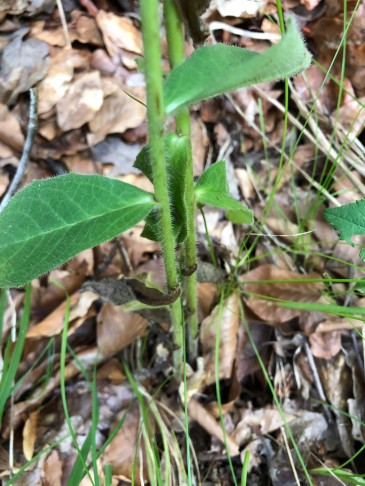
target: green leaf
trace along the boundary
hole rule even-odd
[[[78,253],[112,238],[143,220],[155,205],[153,195],[128,184],[97,175],[66,174],[55,178],[35,181],[15,195],[0,215],[0,287],[19,287],[32,279],[42,275],[73,257]]]
[[[227,211],[227,217],[233,222],[239,224],[252,224],[253,220],[253,215],[251,210],[245,207],[238,201],[231,197],[229,193],[228,183],[226,173],[226,164],[223,160],[213,164],[202,174],[195,186],[195,192],[197,203],[201,205],[207,205],[218,208],[223,209]]]
[[[339,237],[340,239],[345,240],[353,246],[352,236],[357,235],[365,235],[365,200],[359,200],[348,205],[332,208],[328,208],[324,211],[324,215],[327,220],[334,228],[336,230],[340,232]],[[365,250],[360,250],[360,257],[365,263]]]
[[[240,87],[292,76],[297,74],[310,66],[311,56],[306,48],[301,35],[293,18],[289,17],[287,23],[287,30],[281,41],[262,53],[258,53],[234,46],[219,44],[201,47],[182,63],[171,71],[164,85],[164,97],[165,111],[167,115],[172,114],[184,106],[234,90]]]
[[[164,138],[166,163],[167,165],[168,181],[171,207],[173,222],[173,230],[176,241],[180,243],[185,240],[187,233],[186,220],[185,191],[185,180],[187,160],[188,141],[187,137],[182,137],[170,132]],[[142,236],[149,239],[157,241],[161,241],[161,232],[160,228],[158,210],[151,212],[147,218],[145,227]],[[147,145],[140,151],[133,166],[142,171],[150,181],[153,182],[152,168],[149,153],[149,146]]]

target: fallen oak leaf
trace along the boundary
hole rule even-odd
[[[244,290],[248,295],[243,299],[246,305],[259,317],[263,320],[271,324],[281,324],[299,316],[301,312],[301,309],[290,308],[289,305],[283,305],[274,301],[278,299],[297,303],[302,302],[306,303],[310,302],[314,303],[318,301],[324,288],[324,284],[320,282],[305,281],[321,278],[318,274],[313,273],[307,275],[303,275],[279,268],[271,264],[264,264],[241,276],[241,280],[244,284]]]

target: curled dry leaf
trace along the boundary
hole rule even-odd
[[[99,47],[103,45],[102,38],[95,19],[87,15],[85,15],[80,11],[75,10],[71,13],[75,27],[76,35],[77,40],[82,43],[86,44],[90,44]]]
[[[121,48],[136,54],[142,54],[143,50],[143,46],[141,32],[136,28],[131,20],[127,18],[117,16],[111,12],[106,12],[100,9],[95,19],[101,31],[106,48],[109,54],[112,58],[118,54]]]
[[[61,333],[63,328],[66,308],[66,302],[64,302],[44,319],[29,330],[27,334],[27,338],[38,338],[55,336]],[[86,292],[81,295],[77,292],[70,297],[71,310],[70,315],[70,322],[77,318],[84,317],[92,304],[98,298],[93,292]]]
[[[97,318],[97,343],[100,354],[105,358],[112,356],[133,342],[138,337],[144,335],[148,327],[148,323],[144,318],[137,314],[124,311],[118,307],[108,304],[104,304]]]
[[[324,288],[323,283],[303,282],[303,280],[319,278],[318,274],[301,275],[287,270],[280,269],[271,264],[264,264],[249,272],[243,275],[241,280],[244,284],[244,290],[249,294],[258,294],[268,298],[279,299],[295,302],[315,302],[319,299]],[[246,305],[258,316],[263,320],[271,324],[280,324],[288,321],[300,315],[301,311],[294,309],[288,309],[281,307],[274,301],[268,300],[261,298],[256,295],[252,295],[244,298]],[[259,281],[271,281],[265,283]]]
[[[32,459],[34,451],[35,442],[37,438],[37,426],[39,411],[31,413],[25,423],[23,430],[23,451],[25,458],[29,461]]]
[[[103,92],[100,74],[97,70],[93,72],[84,74],[77,79],[70,88],[62,99],[57,103],[57,121],[60,128],[65,131],[80,127],[86,123],[91,121],[102,106],[103,102]]]
[[[236,294],[233,294],[221,304],[216,306],[211,313],[202,323],[200,333],[200,339],[202,344],[203,356],[205,360],[206,380],[207,385],[215,383],[215,358],[216,336],[219,329],[220,334],[219,339],[220,343],[219,352],[219,379],[230,379],[232,374],[233,364],[236,358],[237,336],[239,324],[239,317],[238,298]]]

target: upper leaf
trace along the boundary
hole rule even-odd
[[[328,208],[324,211],[324,215],[327,220],[334,228],[335,230],[340,231],[339,238],[345,240],[353,246],[352,236],[357,235],[365,235],[365,200],[359,200],[357,201],[343,206],[332,208]],[[365,261],[365,254],[363,249],[360,253],[360,257]]]
[[[312,57],[306,48],[301,35],[293,18],[289,17],[287,23],[287,30],[280,42],[271,47],[263,53],[258,53],[234,46],[219,44],[201,47],[182,63],[171,71],[164,85],[164,101],[166,114],[171,114],[183,107],[214,96],[228,92],[241,87],[292,76],[309,67]]]
[[[15,195],[0,215],[0,287],[19,287],[32,279],[42,275],[73,257],[79,252],[108,240],[133,226],[145,217],[155,205],[153,195],[128,184],[97,175],[66,174],[55,178],[35,181]]]
[[[226,210],[228,218],[232,220],[232,222],[239,224],[251,224],[253,221],[252,211],[230,196],[226,174],[226,162],[223,160],[213,164],[202,174],[195,186],[195,192],[197,203],[201,205],[207,205]]]
[[[187,160],[187,154],[188,142],[187,137],[178,136],[172,132],[164,136],[164,145],[168,176],[169,194],[172,214],[174,235],[178,243],[184,242],[187,234],[186,221],[185,192],[185,179]],[[157,241],[161,241],[161,231],[159,225],[159,218],[158,211],[151,212],[146,221],[146,224],[142,236]],[[143,172],[150,181],[153,182],[152,168],[149,153],[149,146],[147,145],[141,150],[136,159],[134,166]]]

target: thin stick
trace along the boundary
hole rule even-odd
[[[5,195],[0,205],[0,211],[1,213],[9,201],[10,197],[14,194],[22,178],[25,171],[26,166],[29,160],[34,141],[34,138],[37,131],[38,113],[37,115],[38,103],[38,93],[37,88],[30,88],[30,103],[29,112],[28,131],[22,155],[15,175],[6,194]]]
[[[71,49],[72,47],[70,38],[66,19],[62,3],[62,0],[56,0],[57,7],[59,12],[61,23],[62,26],[65,39],[65,43],[67,48]]]
[[[328,423],[332,423],[332,418],[331,414],[326,406],[324,405],[327,401],[322,385],[317,369],[312,352],[307,341],[304,346],[309,366],[312,372],[316,388],[319,396],[323,403],[323,412],[327,419]]]

